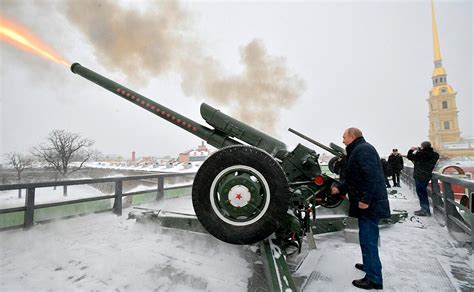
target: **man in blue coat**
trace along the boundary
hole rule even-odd
[[[437,162],[439,158],[439,154],[432,149],[430,141],[425,141],[421,143],[420,147],[413,147],[409,150],[406,157],[414,163],[414,176],[416,188],[417,196],[418,194],[421,209],[414,212],[415,215],[420,216],[431,216],[428,195],[427,191],[427,187],[432,176],[432,172],[435,167]]]
[[[372,145],[366,142],[360,130],[356,128],[349,128],[344,131],[343,138],[343,142],[346,146],[347,158],[344,170],[345,174],[345,178],[340,186],[332,188],[332,194],[348,194],[350,203],[349,216],[358,218],[359,230],[359,238],[362,254],[363,264],[356,264],[355,267],[366,272],[366,277],[352,282],[354,286],[364,289],[383,289],[382,267],[379,256],[378,250],[379,230],[378,223],[379,219],[390,217],[390,211],[383,170],[378,153]]]

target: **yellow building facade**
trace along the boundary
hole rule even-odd
[[[440,49],[433,0],[432,2],[432,25],[433,33],[434,63],[435,67],[432,74],[432,82],[433,86],[430,91],[428,100],[429,108],[429,138],[435,150],[439,152],[442,157],[447,158],[474,156],[474,139],[462,139],[458,121],[458,111],[456,103],[456,96],[457,92],[448,84],[446,71],[442,65],[441,53]]]

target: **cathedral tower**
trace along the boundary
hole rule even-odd
[[[430,123],[429,128],[429,138],[432,142],[435,149],[442,150],[446,143],[459,143],[461,140],[460,131],[458,123],[458,112],[456,104],[456,93],[453,89],[447,82],[447,75],[442,63],[441,55],[438,37],[436,21],[433,1],[431,1],[432,7],[432,26],[433,34],[434,56],[434,63],[435,67],[432,74],[432,82],[433,86],[430,91],[430,95],[428,100],[429,106],[429,119]]]

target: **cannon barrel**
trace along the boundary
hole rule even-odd
[[[131,90],[126,87],[107,78],[77,63],[71,64],[71,71],[85,78],[119,96],[139,106],[177,126],[197,136],[206,141],[214,147],[221,148],[226,146],[242,144],[212,129],[210,129],[174,111],[143,96],[136,92]]]
[[[200,109],[201,115],[208,124],[212,126],[218,131],[223,133],[228,136],[236,138],[258,148],[262,149],[276,157],[281,159],[287,154],[286,145],[282,142],[254,128],[249,126],[242,122],[235,119],[204,103],[202,103]]]
[[[346,155],[345,150],[339,146],[333,143],[330,143],[330,147],[326,146],[323,144],[289,127],[288,131],[312,143],[325,150],[338,157],[342,157]]]
[[[246,143],[259,148],[278,158],[283,157],[286,153],[286,144],[237,120],[204,103],[201,104],[201,114],[208,124],[214,127],[215,129],[208,128],[170,109],[131,90],[126,87],[107,78],[77,63],[71,64],[71,71],[85,78],[131,102],[147,110],[181,128],[203,139],[213,146],[218,148],[222,148],[228,146],[242,144],[230,137],[234,137]]]

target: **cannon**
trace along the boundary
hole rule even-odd
[[[219,150],[206,159],[196,174],[192,189],[192,202],[197,218],[205,229],[213,236],[225,242],[233,244],[251,244],[262,240],[274,233],[282,246],[300,247],[302,238],[310,228],[309,220],[314,219],[316,205],[331,208],[338,206],[344,198],[329,194],[331,187],[338,184],[338,180],[323,173],[318,162],[319,153],[299,143],[292,151],[288,151],[284,143],[246,124],[223,113],[209,105],[202,103],[200,107],[201,116],[210,127],[204,126],[77,63],[73,63],[70,70],[134,104],[139,106],[202,139]],[[343,149],[333,146],[332,149],[342,155]]]

